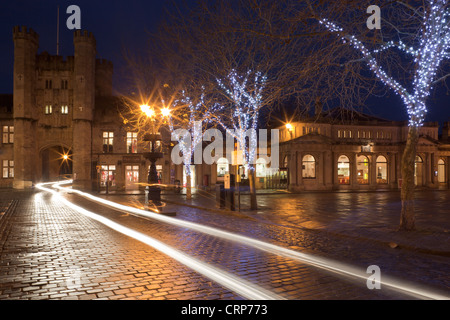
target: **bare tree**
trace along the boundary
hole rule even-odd
[[[209,111],[204,104],[204,93],[197,97],[190,97],[188,93],[184,90],[178,90],[175,94],[180,97],[176,99],[172,96],[171,99],[175,99],[167,104],[170,113],[169,118],[169,127],[171,134],[171,140],[179,142],[171,154],[172,160],[175,164],[184,164],[184,171],[186,179],[186,199],[192,199],[191,182],[192,172],[191,168],[193,159],[198,151],[202,151],[203,134],[207,126],[207,121],[209,118]],[[176,161],[177,157],[182,161]],[[164,100],[162,104],[167,105]],[[180,158],[178,153],[181,153],[181,157]]]
[[[175,86],[182,87],[188,84],[193,92],[198,92],[200,87],[205,93],[205,105],[212,107],[220,105],[220,113],[216,112],[210,119],[212,125],[220,125],[225,131],[236,128],[243,130],[260,128],[278,107],[287,101],[293,104],[297,114],[307,114],[320,103],[323,107],[336,103],[354,105],[346,102],[350,99],[363,98],[363,94],[353,95],[349,93],[373,86],[373,79],[353,76],[361,70],[361,65],[349,63],[343,66],[341,62],[344,57],[354,54],[347,46],[335,43],[333,47],[328,46],[332,41],[329,33],[317,26],[312,31],[307,24],[298,23],[310,19],[310,14],[305,14],[307,7],[305,3],[291,7],[294,1],[274,1],[232,0],[230,1],[199,1],[198,5],[192,8],[180,8],[174,4],[165,22],[161,25],[159,33],[154,38],[152,52],[157,55],[158,75]],[[239,77],[246,78],[250,74],[259,74],[264,81],[256,89],[250,86],[246,87],[237,95],[236,85]],[[255,90],[259,90],[257,103],[248,104],[246,109],[242,109],[243,101],[237,98],[255,96]],[[252,122],[239,122],[244,114],[252,116]],[[254,180],[252,190],[252,208],[256,208]],[[334,68],[346,69],[344,75],[335,76]],[[241,140],[241,135],[235,135],[237,140]]]
[[[343,26],[344,22],[337,24],[334,17],[327,17],[310,1],[310,8],[315,18],[327,30],[333,34],[337,35],[339,40],[353,48],[360,56],[359,61],[366,65],[375,76],[387,87],[396,93],[401,99],[407,111],[409,118],[409,131],[402,159],[401,165],[403,182],[401,192],[402,207],[400,223],[400,228],[404,230],[411,230],[415,229],[414,206],[414,167],[420,128],[423,124],[427,111],[427,102],[434,86],[449,77],[448,60],[450,56],[450,11],[448,2],[444,0],[429,0],[421,4],[416,1],[407,2],[397,1],[390,2],[383,9],[385,16],[382,31],[373,34],[372,40],[362,39],[355,35],[357,30]]]

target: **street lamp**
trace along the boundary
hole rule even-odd
[[[291,123],[287,123],[286,126],[287,131],[290,133],[291,139],[292,137],[293,129],[293,125]]]
[[[148,174],[148,185],[145,190],[146,196],[146,205],[151,201],[159,207],[161,200],[161,190],[158,184],[158,179],[156,165],[156,160],[163,158],[163,154],[160,149],[156,147],[157,142],[161,142],[162,140],[161,135],[155,127],[156,120],[158,116],[155,110],[151,107],[147,105],[141,105],[140,107],[143,113],[150,119],[151,123],[151,132],[144,135],[144,141],[148,141],[150,145],[149,152],[144,153],[144,157],[150,161],[150,166]],[[160,110],[162,118],[170,117],[170,108],[164,108]]]

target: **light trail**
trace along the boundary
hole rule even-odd
[[[155,239],[132,229],[125,227],[111,220],[76,205],[72,203],[63,197],[57,192],[43,186],[49,184],[39,184],[36,188],[51,193],[55,198],[55,200],[59,200],[72,209],[94,220],[99,222],[116,231],[139,241],[171,257],[179,262],[203,275],[208,278],[218,283],[241,296],[251,300],[284,300],[284,298],[225,271],[193,258]]]
[[[92,201],[117,209],[166,223],[194,230],[217,237],[247,245],[270,253],[283,256],[298,261],[341,275],[343,275],[362,280],[367,281],[370,275],[363,270],[340,262],[314,256],[289,249],[244,236],[220,230],[215,228],[170,217],[136,208],[130,207],[106,200],[75,189],[66,188],[59,186],[63,183],[55,184],[53,183],[55,188],[75,193]],[[380,281],[381,285],[421,299],[449,300],[450,296],[433,291],[427,288],[422,288],[414,284],[410,284],[384,275]],[[69,184],[69,181],[63,184]]]

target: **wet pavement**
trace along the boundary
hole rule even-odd
[[[191,300],[244,299],[237,294],[179,263],[165,254],[118,233],[62,205],[58,200],[44,192],[26,193],[2,193],[0,197],[6,213],[0,218],[1,248],[0,275],[0,299],[186,299]],[[450,287],[448,245],[448,218],[445,211],[449,203],[448,193],[433,192],[418,198],[417,232],[408,234],[396,233],[397,193],[316,193],[296,195],[284,194],[262,194],[258,196],[260,209],[256,211],[247,211],[248,197],[242,196],[242,212],[233,212],[215,208],[215,199],[210,193],[198,192],[191,201],[178,194],[165,194],[162,198],[168,202],[164,212],[176,212],[176,219],[200,223],[302,252],[346,262],[365,269],[370,265],[379,265],[383,273],[448,293]],[[369,290],[364,281],[356,281],[295,261],[244,245],[180,227],[140,218],[96,204],[73,194],[64,196],[74,203],[128,227],[156,238],[204,262],[220,268],[288,299],[411,299],[411,296],[390,290]],[[142,195],[106,195],[102,198],[141,208],[144,199]],[[433,220],[429,220],[429,211],[421,208],[431,208],[424,202],[431,197],[434,203]]]

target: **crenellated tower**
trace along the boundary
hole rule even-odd
[[[95,80],[96,58],[96,40],[92,34],[85,31],[77,30],[74,34],[74,62],[73,109],[73,166],[74,188],[83,189],[91,189],[92,145],[92,125],[95,102]]]
[[[16,133],[14,140],[14,148],[15,172],[13,185],[15,189],[21,189],[30,188],[35,180],[36,168],[37,164],[34,160],[37,153],[36,132],[36,127],[38,112],[36,105],[35,93],[36,79],[36,57],[39,44],[39,35],[31,29],[24,26],[20,27],[16,26],[13,30],[14,52],[13,90],[14,100],[14,129]]]

